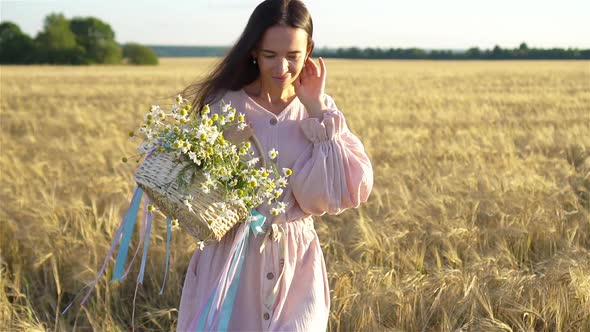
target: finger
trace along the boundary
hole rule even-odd
[[[300,74],[299,73],[299,78],[306,77],[310,74],[308,74],[308,70],[307,66],[302,68]]]
[[[304,66],[302,70],[302,73],[305,73],[305,77],[308,77],[310,74],[310,70],[311,66],[309,62],[309,58],[307,58],[304,63]]]
[[[296,92],[300,89],[301,85],[302,75],[301,73],[298,78],[294,81],[294,85]]]
[[[319,68],[317,64],[310,58],[311,65],[312,75],[318,77],[319,77]]]
[[[320,56],[319,61],[321,68],[320,76],[323,80],[327,76],[327,72],[325,63],[321,57]]]
[[[313,74],[313,62],[310,57],[306,61],[306,71],[309,76],[312,76]]]

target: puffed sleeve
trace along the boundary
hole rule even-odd
[[[362,143],[348,128],[344,115],[338,109],[330,96],[325,95],[325,103],[328,108],[324,113],[322,120],[311,117],[301,120],[300,126],[305,136],[309,141],[309,146],[302,155],[298,157],[293,167],[293,173],[289,179],[294,196],[302,210],[307,213],[320,216],[326,213],[336,215],[349,208],[356,208],[362,203],[367,201],[373,186],[373,168]]]

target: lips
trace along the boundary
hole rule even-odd
[[[283,81],[288,79],[289,75],[284,75],[286,76],[282,76],[276,77],[278,76],[273,76],[273,78],[279,80]]]

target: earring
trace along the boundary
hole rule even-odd
[[[252,62],[254,64],[258,63],[257,62],[255,58],[254,58]]]

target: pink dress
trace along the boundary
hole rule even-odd
[[[279,154],[276,160],[279,170],[286,166],[294,171],[288,179],[289,183],[280,200],[287,204],[286,213],[273,217],[266,203],[255,209],[267,218],[266,222],[275,224],[268,233],[250,236],[232,313],[226,328],[230,331],[326,331],[330,305],[329,287],[325,263],[318,237],[314,228],[313,215],[338,214],[349,208],[355,208],[368,199],[373,185],[373,169],[362,143],[348,128],[343,113],[338,110],[332,98],[325,94],[325,103],[328,109],[323,115],[323,119],[311,118],[297,97],[277,116],[258,104],[242,90],[228,92],[221,98],[225,103],[229,102],[252,123],[257,137],[266,153],[275,147]],[[239,227],[235,227],[219,242],[208,244],[202,251],[196,248],[187,270],[179,309],[177,331],[196,331],[198,311],[205,303],[224,267]],[[212,112],[219,113],[220,101],[210,107]]]

